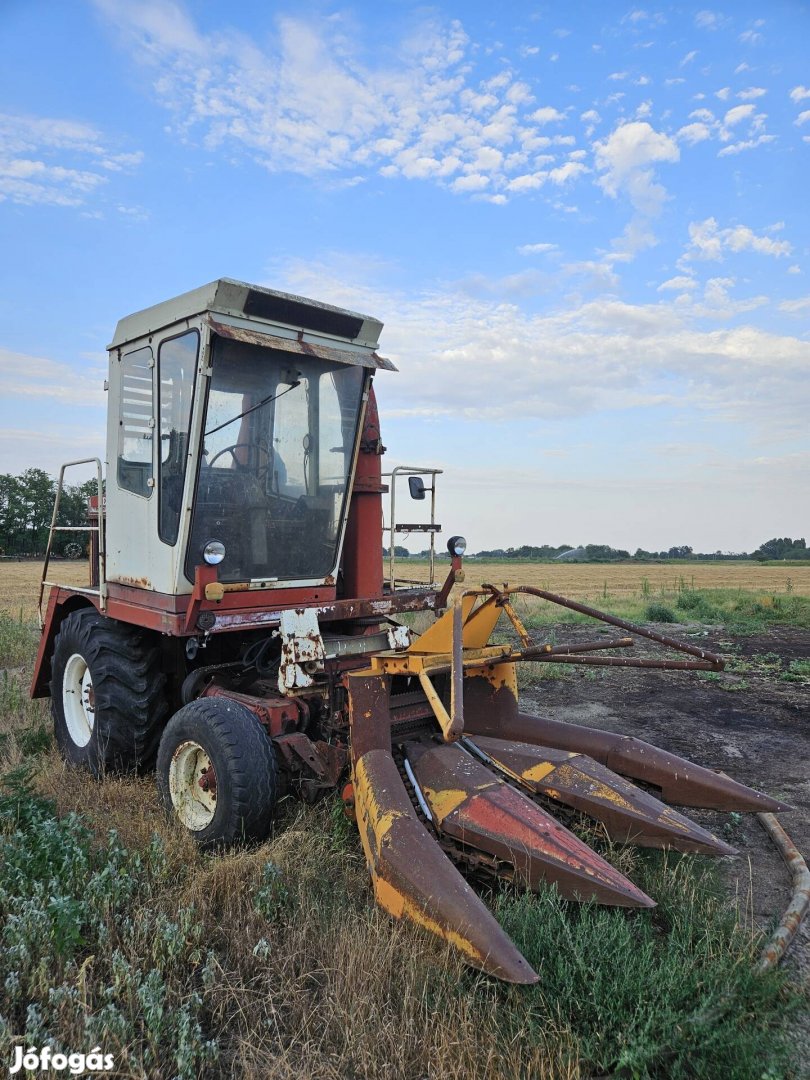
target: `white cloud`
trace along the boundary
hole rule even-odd
[[[531,174],[523,174],[510,180],[507,185],[507,190],[513,193],[522,193],[539,188],[548,180],[548,173],[541,171]]]
[[[696,122],[685,126],[679,129],[677,133],[677,138],[681,139],[692,145],[711,138],[711,129],[704,123],[700,123]]]
[[[681,262],[687,263],[692,260],[721,260],[726,252],[736,253],[750,251],[778,258],[789,255],[793,247],[788,241],[776,240],[769,236],[755,233],[749,226],[741,225],[721,229],[715,218],[711,217],[700,222],[694,222],[689,225],[689,234],[690,240]],[[771,227],[771,231],[779,231],[779,226]]]
[[[276,15],[273,35],[260,41],[230,30],[202,30],[196,16],[175,0],[94,0],[127,42],[134,58],[154,70],[153,92],[173,116],[173,135],[198,140],[209,150],[242,151],[268,170],[293,172],[335,183],[341,174],[392,177],[436,183],[455,193],[503,202],[507,196],[530,188],[524,179],[529,161],[525,155],[541,147],[539,129],[565,121],[566,108],[550,104],[536,105],[530,87],[506,67],[481,82],[474,79],[471,63],[475,50],[459,22],[425,16],[409,40],[397,43],[385,59],[364,59],[337,16]],[[566,145],[575,143],[574,136],[563,136]]]
[[[551,243],[534,243],[518,246],[517,251],[523,255],[527,255],[542,254],[557,250],[558,245]]]
[[[667,135],[656,131],[647,123],[640,120],[618,125],[608,138],[594,144],[596,166],[603,173],[598,182],[608,195],[615,197],[621,192],[626,192],[636,209],[648,216],[657,212],[665,195],[664,189],[654,182],[654,167],[661,163],[671,163],[679,160],[680,154],[677,144]]]
[[[490,178],[484,175],[477,173],[472,173],[465,176],[457,178],[451,185],[455,191],[470,192],[479,191],[488,186],[490,182]]]
[[[730,87],[726,86],[715,92],[715,96],[721,100],[726,101],[729,97],[731,92]]]
[[[101,367],[96,360],[86,362],[81,369],[46,358],[33,356],[0,347],[0,394],[4,398],[50,400],[71,407],[90,407],[106,405],[103,384],[107,366]]]
[[[560,185],[578,177],[590,171],[585,165],[577,161],[569,161],[558,167],[549,171],[549,179],[554,183]]]
[[[685,55],[680,62],[679,66],[682,67],[686,66],[695,60],[698,54],[698,50],[692,50]]]
[[[545,106],[536,110],[530,115],[529,119],[542,126],[549,123],[563,121],[565,118],[565,114],[550,106]]]
[[[781,301],[778,306],[780,310],[789,314],[800,315],[810,312],[810,296],[789,300]]]
[[[694,320],[701,317],[679,301],[635,305],[609,298],[567,304],[563,311],[534,315],[523,310],[517,302],[475,298],[461,287],[426,288],[422,294],[389,293],[379,287],[350,285],[343,270],[303,260],[287,267],[282,287],[353,308],[373,307],[385,320],[385,353],[399,366],[401,372],[379,388],[387,396],[386,415],[434,417],[451,416],[472,421],[584,416],[615,407],[633,407],[640,411],[665,402],[674,408],[697,410],[722,422],[769,425],[785,434],[805,432],[810,401],[810,381],[805,377],[810,361],[810,343],[792,335],[766,332],[748,324],[705,331]],[[728,295],[733,279],[713,278],[702,304],[729,305],[736,311],[762,304],[761,296],[736,304]],[[568,268],[581,274],[605,275],[610,269],[604,262]]]
[[[749,87],[749,88],[742,90],[737,93],[737,97],[741,100],[754,100],[763,96],[767,93],[766,89],[759,87]]]
[[[800,126],[810,120],[810,110],[803,110],[798,116],[795,121],[795,124]]]
[[[727,111],[724,117],[723,123],[727,126],[731,126],[741,122],[743,120],[751,117],[755,111],[755,106],[751,104],[747,104],[734,107]]]
[[[748,29],[740,34],[738,40],[742,43],[752,45],[759,44],[763,39],[761,34],[754,30]]]
[[[798,85],[791,90],[789,95],[792,101],[796,104],[810,97],[810,89],[802,85]]]
[[[716,30],[722,27],[727,21],[723,15],[709,10],[702,10],[696,13],[694,20],[695,24],[699,29]]]
[[[590,137],[594,132],[596,127],[601,121],[601,116],[596,110],[591,109],[582,113],[580,117],[581,121],[586,124],[586,137]]]
[[[724,147],[718,153],[718,157],[722,157],[739,153],[745,150],[754,149],[759,146],[771,143],[775,140],[776,136],[763,134],[751,139],[747,139]]]
[[[0,202],[6,199],[19,204],[79,207],[85,204],[94,191],[108,183],[110,172],[121,172],[137,166],[143,159],[143,153],[111,153],[99,131],[88,124],[71,120],[9,114],[0,114]]]
[[[694,278],[686,276],[676,276],[663,282],[657,289],[658,292],[671,291],[675,291],[682,292],[687,290],[691,290],[697,287],[697,283]]]
[[[787,268],[787,272],[793,275],[802,273],[801,268],[798,264],[794,264]]]

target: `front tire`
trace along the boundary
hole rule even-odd
[[[55,737],[63,756],[69,763],[87,768],[98,778],[107,771],[126,772],[145,767],[153,761],[161,727],[168,713],[165,676],[161,673],[159,652],[145,631],[107,618],[90,608],[73,612],[63,620],[55,641],[50,688]]]
[[[223,697],[195,699],[179,710],[168,723],[161,739],[157,761],[157,783],[162,802],[168,813],[175,815],[202,849],[223,848],[242,842],[262,841],[270,833],[278,791],[278,765],[272,741],[256,716],[240,703]]]

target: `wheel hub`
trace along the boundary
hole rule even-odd
[[[203,745],[187,739],[174,750],[169,770],[169,789],[174,810],[184,826],[194,832],[202,831],[212,822],[216,809],[217,789],[216,772],[208,754]]]
[[[74,653],[68,660],[65,666],[62,687],[62,700],[64,717],[69,736],[77,747],[87,746],[92,736],[95,722],[95,693],[91,674],[86,661],[80,653]]]

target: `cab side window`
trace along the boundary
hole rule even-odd
[[[158,354],[160,453],[158,463],[159,505],[159,536],[166,544],[173,545],[177,542],[182,510],[182,501],[188,455],[189,432],[200,336],[196,329],[161,342]]]
[[[119,487],[149,499],[152,493],[152,486],[148,483],[153,474],[153,439],[154,429],[153,406],[153,355],[150,347],[144,347],[123,355],[120,359],[120,400],[117,475]]]

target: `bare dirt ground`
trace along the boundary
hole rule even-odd
[[[778,818],[806,859],[810,859],[810,681],[795,682],[782,679],[791,660],[810,659],[810,631],[784,628],[739,637],[721,629],[696,638],[685,636],[689,628],[659,627],[661,632],[700,644],[728,658],[730,670],[711,680],[697,673],[625,668],[569,668],[563,678],[544,679],[520,695],[525,711],[639,737],[788,802],[794,808]],[[721,868],[731,896],[737,898],[744,915],[760,928],[767,928],[783,914],[793,889],[789,872],[755,815],[730,815],[689,809],[684,812],[738,848],[739,855],[721,859]],[[784,961],[798,983],[810,988],[810,922],[806,920]],[[563,627],[556,634],[558,643],[594,638],[592,627]],[[810,1029],[799,1025],[795,1034],[803,1045],[802,1058],[810,1073]]]

